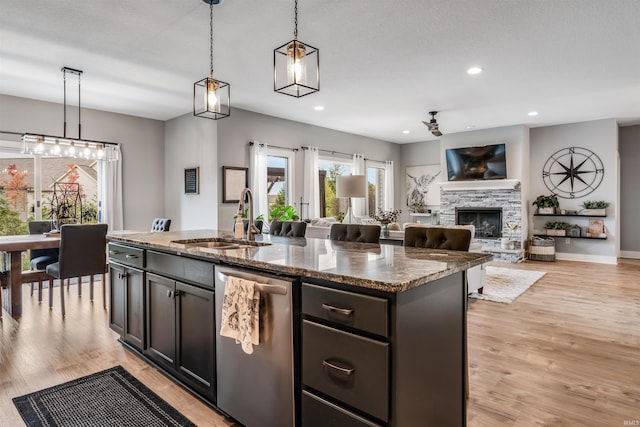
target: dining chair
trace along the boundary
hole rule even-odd
[[[302,221],[287,221],[273,220],[270,225],[270,233],[272,236],[293,237],[304,237],[306,231],[307,223]]]
[[[371,243],[379,243],[380,239],[381,225],[350,224],[335,223],[331,225],[329,240],[340,241]]]
[[[151,230],[151,232],[168,232],[170,228],[171,223],[171,219],[165,218],[155,218],[152,223]]]
[[[34,249],[30,250],[30,264],[31,270],[45,270],[46,266],[47,266],[58,261],[59,252],[59,248],[51,248],[49,249]],[[28,222],[29,235],[43,234],[49,232],[53,229],[53,221],[49,220],[36,220]],[[38,279],[38,301],[42,302],[42,280]],[[33,296],[35,282],[30,283],[30,295]],[[53,282],[49,279],[49,286],[52,286]]]
[[[93,277],[97,274],[104,274],[106,263],[106,242],[107,224],[70,224],[61,226],[59,261],[46,267],[46,273],[54,278],[62,280],[77,277],[90,276],[90,299],[93,300]],[[61,287],[61,305],[62,315],[65,315],[64,293]],[[49,299],[49,306],[52,307],[53,290],[50,286]],[[103,296],[105,293],[105,282],[103,278]],[[78,286],[81,287],[81,280],[79,280]]]

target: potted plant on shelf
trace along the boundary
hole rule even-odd
[[[508,250],[515,250],[516,241],[514,238],[515,234],[520,227],[520,225],[516,223],[505,222],[505,227],[503,230],[501,241],[501,248]]]
[[[581,214],[583,215],[602,216],[606,215],[606,209],[609,205],[609,202],[600,200],[598,201],[584,201],[582,204],[583,209],[581,210]]]
[[[546,234],[550,236],[566,236],[566,232],[572,225],[563,221],[550,221],[545,224],[544,227],[546,230]]]
[[[536,199],[532,204],[536,206],[538,214],[549,214],[553,215],[559,206],[559,202],[556,194],[552,194],[550,195],[539,195]]]

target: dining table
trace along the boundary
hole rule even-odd
[[[22,284],[36,281],[44,276],[43,271],[38,271],[22,270],[22,252],[33,249],[43,249],[60,247],[60,237],[59,233],[44,234],[0,236],[0,252],[3,253],[2,260],[1,290],[2,306],[12,317],[19,317],[22,313]]]

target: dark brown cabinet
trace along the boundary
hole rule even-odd
[[[148,345],[145,351],[146,355],[186,384],[215,403],[215,372],[214,291],[177,281],[147,272],[146,284],[147,298],[147,325]]]
[[[175,281],[155,274],[147,273],[146,281],[147,307],[147,327],[148,345],[145,351],[147,356],[166,369],[175,370],[176,349],[175,342],[176,331],[175,302],[174,298],[175,292]]]
[[[125,256],[119,257],[117,256],[126,252],[121,252],[119,245],[110,245],[110,253],[114,253],[116,262],[110,262],[110,317],[109,324],[111,329],[120,334],[124,341],[141,351],[145,348],[144,279],[144,271],[138,268],[134,268],[125,264],[130,264],[136,266],[141,265],[143,259],[142,250],[138,255],[129,251]]]

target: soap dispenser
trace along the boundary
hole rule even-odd
[[[244,237],[244,226],[241,212],[237,212],[239,213],[236,216],[236,221],[234,227],[234,237],[236,238],[240,238],[240,239]]]

